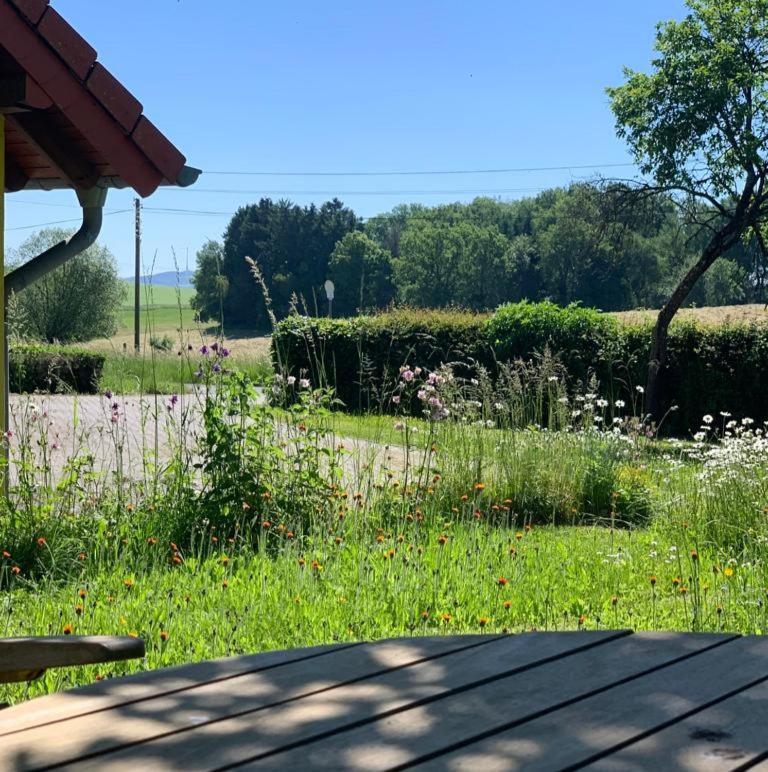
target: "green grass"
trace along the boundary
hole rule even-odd
[[[384,532],[349,522],[327,535],[293,543],[273,529],[264,535],[261,550],[225,545],[204,558],[189,556],[176,568],[167,567],[171,551],[167,544],[146,545],[142,565],[117,558],[110,567],[82,566],[81,576],[65,585],[39,585],[7,595],[3,635],[59,634],[65,629],[77,634],[133,634],[147,641],[147,661],[52,672],[30,685],[7,687],[1,696],[14,700],[86,683],[96,676],[112,675],[247,652],[395,636],[501,631],[588,629],[736,630],[762,634],[768,622],[765,609],[754,606],[766,581],[764,567],[738,564],[729,578],[722,575],[723,563],[706,554],[693,562],[685,532],[611,531],[601,528],[545,528],[521,532],[480,523],[442,522],[420,524],[403,520]]]
[[[194,290],[190,288],[171,287],[151,284],[141,286],[141,325],[142,333],[149,331],[159,335],[173,333],[181,327],[185,329],[193,327],[195,315],[190,303]],[[119,322],[119,332],[133,331],[134,321],[133,284],[125,281],[127,289],[126,295],[120,311]]]
[[[197,365],[189,359],[186,353],[180,357],[177,353],[152,350],[136,355],[129,349],[128,353],[117,351],[107,352],[103,371],[99,384],[100,391],[108,390],[116,394],[177,394],[199,384],[199,378],[195,376]],[[256,382],[262,383],[269,379],[272,372],[271,364],[267,358],[256,356],[232,356],[228,366],[246,374]]]

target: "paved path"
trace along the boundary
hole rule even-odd
[[[76,456],[89,455],[93,457],[93,470],[104,475],[119,470],[132,479],[141,479],[150,474],[155,460],[161,465],[169,460],[183,433],[189,448],[194,445],[194,437],[201,430],[202,398],[198,393],[179,395],[177,402],[171,406],[171,397],[166,395],[131,396],[107,398],[101,395],[42,395],[33,397],[16,395],[11,396],[12,459],[17,459],[23,447],[31,447],[41,467],[50,467],[53,481],[60,478],[69,460]],[[390,448],[362,440],[337,438],[350,452],[345,462],[351,485],[355,479],[365,477],[371,464],[377,467],[403,468],[405,461],[402,449]],[[14,465],[11,476],[16,479],[18,470]]]

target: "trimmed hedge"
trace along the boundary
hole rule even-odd
[[[626,325],[596,311],[575,306],[562,308],[553,304],[524,302],[503,306],[492,316],[447,311],[398,310],[373,316],[333,320],[292,316],[279,324],[272,340],[273,361],[280,372],[308,374],[314,384],[334,386],[337,395],[350,409],[387,409],[388,402],[378,399],[404,363],[432,370],[445,363],[457,363],[462,374],[469,375],[480,365],[495,375],[499,363],[516,359],[528,360],[547,349],[562,363],[572,380],[584,383],[591,377],[598,379],[600,392],[611,399],[621,398],[634,405],[639,400],[634,386],[645,384],[652,324]],[[768,420],[768,325],[734,324],[711,327],[689,322],[674,323],[669,334],[668,360],[661,376],[665,407],[677,406],[664,423],[670,431],[686,434],[697,429],[704,414],[732,413],[734,417],[748,416],[758,421]]]
[[[378,315],[336,319],[321,319],[293,316],[280,322],[272,338],[272,356],[277,370],[307,375],[314,385],[333,386],[337,395],[350,409],[363,410],[378,408],[381,394],[396,380],[401,365],[408,363],[432,370],[444,363],[456,363],[458,368],[469,371],[474,363],[487,364],[493,357],[487,342],[485,327],[488,316],[460,312],[399,310]]]
[[[86,350],[34,344],[12,345],[9,352],[10,390],[16,393],[96,393],[105,361],[104,355]]]

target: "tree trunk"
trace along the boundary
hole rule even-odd
[[[661,371],[666,361],[669,325],[699,279],[720,256],[735,243],[742,229],[735,229],[733,221],[714,235],[698,261],[689,269],[659,313],[653,331],[646,389],[646,414],[653,420],[658,421],[661,417],[662,394],[660,380]],[[734,238],[734,230],[737,234]]]

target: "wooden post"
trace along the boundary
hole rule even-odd
[[[2,491],[7,497],[9,478],[7,433],[9,426],[9,379],[7,333],[6,327],[4,245],[4,231],[5,227],[4,214],[5,180],[5,116],[0,112],[0,379],[2,383],[2,395],[0,399],[0,431],[3,435],[0,439],[0,452],[5,463],[5,468],[2,472]]]
[[[134,300],[134,349],[138,353],[140,349],[140,311],[141,289],[140,282],[141,260],[141,203],[138,197],[134,199],[135,215],[135,267]]]

